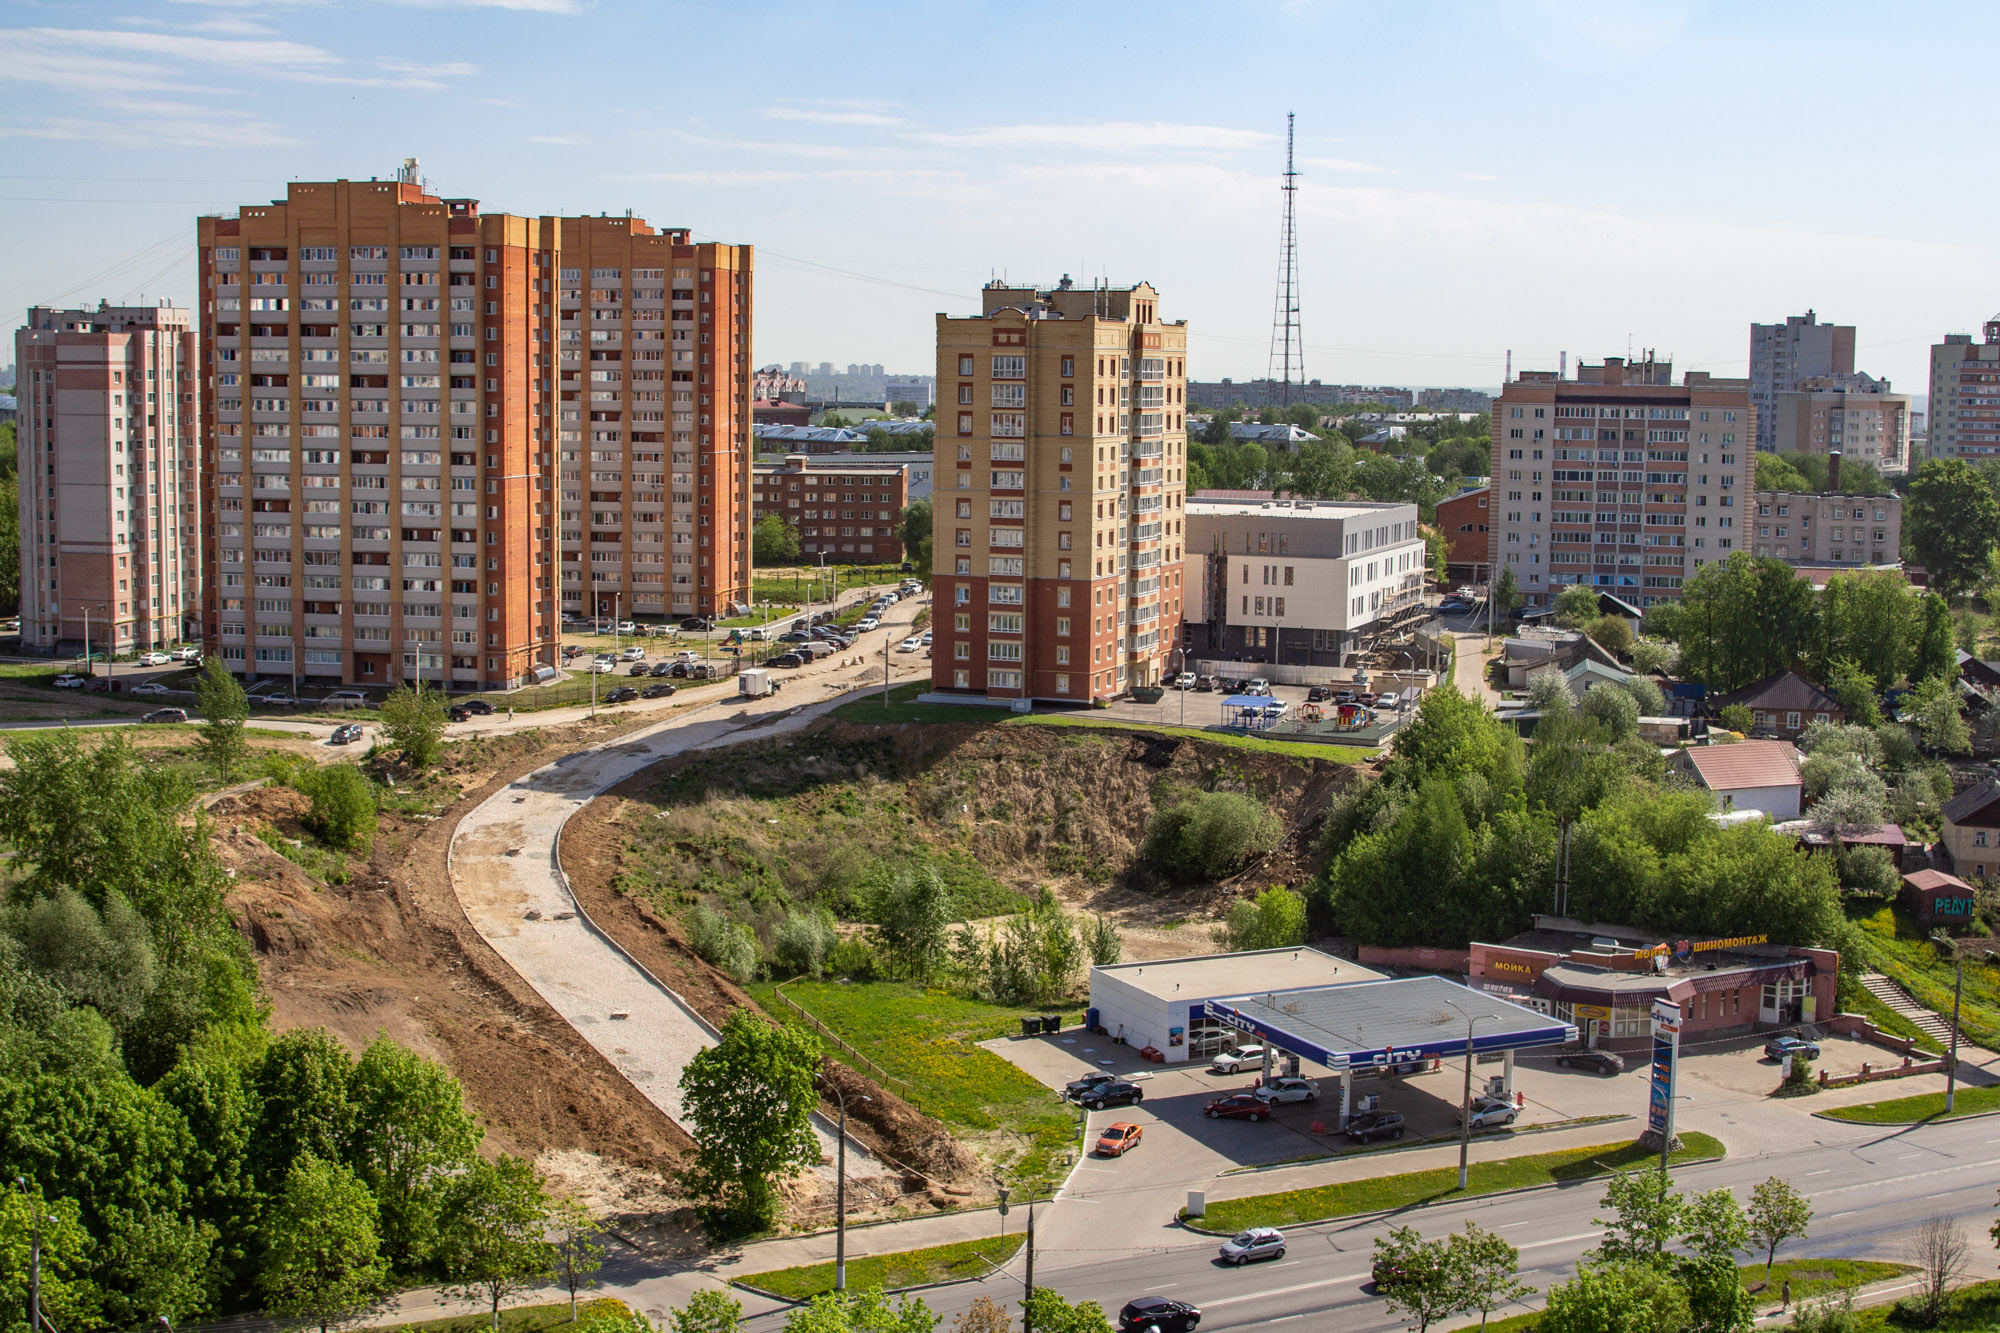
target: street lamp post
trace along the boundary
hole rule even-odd
[[[836,1190],[836,1240],[835,1291],[846,1291],[845,1252],[845,1156],[847,1105],[846,1095],[829,1080],[828,1087],[834,1092],[839,1108]],[[872,1101],[871,1097],[862,1094],[858,1100],[865,1102]]]
[[[1954,1003],[1951,1030],[1951,1040],[1946,1069],[1947,1081],[1945,1100],[1945,1114],[1952,1114],[1955,1103],[1955,1079],[1963,965],[1962,953],[1955,942],[1945,932],[1939,931],[1932,936],[1933,943],[1951,947],[1955,963]]]
[[[1467,1019],[1467,1031],[1461,1113],[1462,1125],[1460,1158],[1458,1172],[1458,1190],[1463,1193],[1468,1187],[1468,1164],[1471,1123],[1471,1076],[1475,1056],[1474,1045],[1474,1029],[1478,1021],[1496,1018],[1493,1014],[1468,1015],[1454,1002],[1448,1000],[1444,1002]]]

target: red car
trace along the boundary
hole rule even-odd
[[[1208,1118],[1241,1118],[1253,1121],[1260,1121],[1273,1113],[1271,1106],[1251,1093],[1246,1092],[1235,1094],[1208,1104],[1203,1111]]]

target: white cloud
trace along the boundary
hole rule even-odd
[[[286,147],[298,142],[273,125],[242,112],[222,111],[179,101],[113,98],[96,101],[92,109],[111,116],[51,116],[37,122],[0,126],[0,137],[90,142],[106,146],[128,148],[185,147]]]
[[[1110,121],[1091,123],[998,126],[960,132],[935,132],[908,136],[916,141],[948,147],[980,147],[1037,149],[1062,148],[1103,152],[1123,152],[1146,149],[1175,149],[1235,151],[1266,148],[1278,138],[1270,133],[1225,127],[1171,123]]]
[[[1349,159],[1308,157],[1301,160],[1302,166],[1334,171],[1360,173],[1383,173],[1389,169],[1378,165]]]
[[[903,118],[874,111],[854,110],[835,111],[780,106],[765,108],[762,114],[770,119],[844,125],[873,126],[899,126],[909,123]]]

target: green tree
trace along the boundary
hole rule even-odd
[[[301,770],[296,780],[297,789],[309,798],[310,806],[301,819],[306,828],[328,845],[341,850],[365,854],[371,845],[378,821],[376,789],[366,776],[351,762],[315,764]]]
[[[344,1161],[354,1133],[355,1109],[350,1094],[355,1065],[347,1051],[322,1028],[292,1029],[274,1040],[257,1065],[252,1084],[260,1122],[251,1146],[256,1175],[274,1190],[281,1184],[298,1158],[309,1155],[324,1161]]]
[[[1610,1179],[1601,1206],[1611,1211],[1613,1217],[1593,1219],[1604,1231],[1602,1240],[1592,1257],[1606,1263],[1638,1262],[1651,1263],[1661,1258],[1668,1244],[1684,1230],[1688,1201],[1673,1189],[1671,1178],[1661,1169],[1620,1171]]]
[[[1917,732],[1924,744],[1936,752],[1962,755],[1970,752],[1971,736],[1964,719],[1964,705],[1957,688],[1938,675],[1922,681],[1906,700],[1905,708],[1914,715]]]
[[[1704,565],[1683,586],[1681,604],[1672,617],[1673,635],[1681,649],[1683,675],[1725,692],[1779,671],[1804,667],[1823,649],[1817,601],[1811,583],[1781,561],[1738,551],[1725,562]]]
[[[1691,1316],[1687,1293],[1670,1274],[1645,1261],[1580,1265],[1576,1278],[1549,1289],[1545,1310],[1535,1324],[1538,1333],[1687,1333]]]
[[[470,1166],[482,1135],[466,1105],[460,1085],[447,1069],[380,1034],[354,1064],[344,1087],[352,1118],[348,1132],[355,1169],[377,1199],[384,1250],[400,1272],[413,1274],[427,1266],[435,1250],[452,1178]]]
[[[1599,616],[1599,598],[1593,588],[1579,584],[1571,584],[1563,588],[1555,602],[1554,619],[1557,624],[1566,628],[1579,629]]]
[[[1424,1333],[1433,1324],[1477,1308],[1460,1260],[1463,1256],[1454,1254],[1449,1240],[1426,1241],[1414,1227],[1402,1226],[1374,1240],[1374,1269],[1386,1275],[1378,1285],[1378,1292],[1391,1308],[1406,1319],[1420,1333]]]
[[[1585,633],[1607,651],[1621,658],[1628,657],[1635,642],[1631,622],[1619,615],[1603,615],[1591,619],[1583,626]]]
[[[197,1037],[155,1088],[163,1102],[178,1111],[190,1131],[190,1148],[179,1169],[188,1193],[188,1212],[193,1221],[215,1234],[215,1287],[233,1297],[248,1290],[254,1261],[262,1249],[261,1219],[269,1201],[253,1166],[251,1143],[258,1129],[253,1076],[270,1038],[262,1025],[235,1023],[210,1027]]]
[[[103,1296],[91,1279],[92,1238],[82,1224],[78,1204],[72,1198],[45,1199],[38,1185],[24,1192],[12,1187],[0,1192],[0,1329],[8,1333],[25,1333],[31,1247],[38,1230],[41,1256],[39,1299],[42,1313],[54,1327],[67,1330],[97,1327]]]
[[[21,944],[25,961],[71,1004],[91,1005],[120,1033],[131,1030],[157,983],[151,935],[146,923],[117,890],[107,891],[101,915],[80,893],[72,890],[18,907],[9,927]]]
[[[449,1279],[443,1289],[450,1295],[487,1302],[494,1333],[499,1333],[499,1307],[508,1297],[543,1283],[555,1275],[555,1248],[546,1237],[551,1205],[542,1182],[530,1161],[504,1154],[495,1162],[475,1157],[456,1179],[440,1232],[439,1261]]]
[[[926,983],[944,967],[949,955],[949,932],[957,915],[949,888],[933,865],[903,866],[885,876],[874,891],[874,912],[884,953],[899,974]]]
[[[1833,660],[1828,671],[1827,689],[1845,710],[1848,722],[1863,727],[1873,727],[1881,722],[1874,680],[1850,658],[1843,657]]]
[[[1905,502],[1903,534],[1909,552],[1930,575],[1932,586],[1947,599],[1954,598],[1975,582],[1988,566],[2000,528],[2000,503],[1969,465],[1960,459],[1933,458],[1924,463],[1913,478]]]
[[[1023,1328],[1033,1328],[1038,1333],[1110,1333],[1111,1326],[1100,1304],[1088,1300],[1068,1301],[1052,1288],[1039,1286],[1028,1299],[1023,1302]]]
[[[1805,1239],[1813,1210],[1807,1199],[1783,1178],[1772,1177],[1754,1187],[1747,1215],[1750,1232],[1765,1248],[1767,1277],[1774,1262],[1776,1249],[1789,1239]]]
[[[735,921],[729,914],[698,901],[687,914],[688,943],[697,955],[741,984],[753,979],[760,964],[761,956],[756,933],[748,924]]]
[[[1673,675],[1679,668],[1679,654],[1677,646],[1669,642],[1653,640],[1642,640],[1635,643],[1632,648],[1631,663],[1634,670],[1645,675]]]
[[[381,1311],[389,1271],[379,1252],[376,1205],[365,1186],[344,1166],[309,1155],[300,1156],[289,1171],[268,1223],[268,1249],[258,1274],[257,1286],[268,1313],[318,1327],[321,1333]]]
[[[1730,704],[1723,707],[1718,711],[1717,720],[1722,728],[1747,735],[1755,729],[1756,723],[1753,710],[1743,704]]]
[[[1636,735],[1639,710],[1637,701],[1631,692],[1620,688],[1600,686],[1586,691],[1578,711],[1581,716],[1600,725],[1608,739],[1615,742]]]
[[[207,659],[195,684],[197,707],[203,721],[197,744],[205,759],[223,783],[228,784],[245,763],[248,749],[244,726],[250,713],[247,696],[239,681],[218,656]]]
[[[1491,1312],[1532,1294],[1536,1289],[1518,1278],[1519,1250],[1502,1237],[1468,1220],[1464,1230],[1450,1235],[1452,1261],[1467,1296],[1467,1310],[1479,1310],[1483,1329]]]
[[[1511,567],[1503,567],[1494,585],[1492,597],[1495,607],[1502,618],[1510,617],[1522,603],[1523,598],[1516,578]]]
[[[667,1324],[672,1333],[738,1333],[742,1320],[742,1304],[726,1292],[704,1287],[691,1295],[686,1306],[675,1309],[668,1315]]]
[[[390,692],[381,703],[379,712],[382,735],[401,753],[404,763],[418,772],[427,769],[435,762],[448,721],[443,692],[428,688],[420,678],[413,687],[407,685]]]
[[[772,955],[777,966],[790,974],[817,978],[824,974],[827,960],[838,941],[833,918],[823,907],[801,910],[788,910],[785,918],[772,933]]]
[[[1938,677],[1948,681],[1957,678],[1955,633],[1950,610],[1944,599],[1935,593],[1928,593],[1923,598],[1917,615],[1918,631],[1912,659],[1907,668],[1907,675],[1915,683]]]
[[[893,1308],[878,1286],[857,1291],[825,1292],[790,1312],[784,1325],[784,1333],[932,1333],[940,1321],[921,1298],[906,1294],[900,1296]]]
[[[796,564],[802,554],[798,530],[777,513],[768,513],[757,519],[753,527],[753,564],[760,569]]]
[[[820,1151],[809,1120],[817,1101],[813,1086],[818,1067],[818,1048],[810,1035],[798,1029],[774,1025],[742,1008],[732,1011],[715,1046],[700,1051],[687,1065],[680,1078],[685,1119],[697,1144],[692,1164],[683,1175],[690,1193],[707,1201],[707,1216],[712,1229],[742,1233],[766,1228],[777,1213],[776,1179],[817,1164]]]
[[[914,561],[918,552],[926,546],[933,533],[933,502],[928,496],[910,502],[903,510],[900,522],[900,534],[906,560]]]
[[[1760,452],[1755,455],[1755,488],[1761,491],[1766,490],[1787,491],[1797,493],[1808,493],[1814,490],[1806,477],[1776,453]]]
[[[1300,894],[1282,886],[1273,886],[1252,900],[1239,900],[1231,907],[1223,927],[1218,933],[1227,950],[1246,951],[1296,946],[1304,943],[1307,935],[1306,901]]]
[[[1435,526],[1421,525],[1420,532],[1426,545],[1426,572],[1428,577],[1441,585],[1446,581],[1448,573],[1449,547],[1445,533]]]
[[[1224,879],[1276,845],[1281,831],[1275,816],[1257,799],[1237,792],[1206,792],[1155,812],[1149,823],[1142,853],[1167,875],[1182,883]]]
[[[11,472],[0,480],[0,614],[16,615],[20,608],[20,577],[19,478]]]
[[[1547,666],[1531,673],[1527,681],[1527,705],[1544,716],[1568,713],[1574,709],[1577,695],[1566,675],[1555,666]]]
[[[555,1240],[555,1272],[558,1283],[569,1293],[571,1323],[577,1320],[577,1300],[579,1291],[596,1285],[594,1275],[601,1267],[604,1246],[598,1241],[599,1227],[588,1211],[576,1200],[561,1200],[554,1203],[549,1220],[558,1234]]]

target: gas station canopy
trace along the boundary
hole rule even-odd
[[[1341,1073],[1464,1054],[1468,1019],[1472,1020],[1474,1052],[1493,1053],[1576,1042],[1577,1028],[1533,1010],[1436,976],[1371,980],[1206,1001],[1210,1018],[1259,1038],[1266,1043]]]

